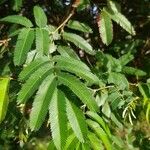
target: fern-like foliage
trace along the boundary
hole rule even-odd
[[[108,137],[104,131],[99,125],[97,122],[87,119],[87,123],[88,125],[96,134],[103,142],[105,146],[105,147],[107,150],[111,150],[112,148],[110,141],[108,138]]]
[[[64,73],[59,73],[58,76],[59,81],[63,84],[69,87],[80,99],[83,103],[87,105],[88,108],[94,111],[98,111],[98,107],[92,94],[90,90],[81,82],[76,78],[74,76]]]
[[[50,117],[51,128],[52,136],[53,140],[55,145],[58,150],[62,150],[64,147],[66,142],[67,136],[67,126],[66,109],[66,102],[64,94],[59,90],[58,91],[56,87],[52,98],[51,101],[49,109]]]
[[[36,28],[36,48],[37,52],[41,55],[47,55],[49,50],[49,46],[50,40],[49,41],[50,37],[49,39],[49,34],[47,30],[40,28]]]
[[[0,19],[0,21],[12,23],[18,24],[22,25],[26,27],[32,27],[33,25],[30,20],[25,17],[17,15],[11,15],[13,16],[8,16],[4,18]]]
[[[76,34],[72,33],[64,32],[62,36],[63,36],[64,39],[71,42],[76,45],[76,46],[80,48],[86,52],[91,55],[94,55],[95,53],[95,52],[90,44],[84,39],[80,36]]]
[[[27,54],[31,47],[34,39],[34,31],[32,29],[28,28],[23,28],[25,29],[22,29],[18,37],[15,49],[14,56],[14,61],[15,65],[21,65],[25,62]]]
[[[44,65],[37,70],[37,71],[33,73],[22,87],[22,88],[19,93],[18,96],[18,101],[19,103],[23,103],[27,101],[33,94],[38,88],[41,83],[45,77],[51,73],[52,73],[53,67],[53,66],[49,64],[46,64]]]
[[[103,149],[103,146],[100,139],[92,132],[89,132],[88,135],[87,135],[90,142],[92,148],[95,150]]]
[[[43,65],[47,63],[50,63],[49,59],[46,57],[41,57],[43,58],[39,58],[30,63],[30,64],[23,69],[19,75],[19,79],[22,80],[27,80],[31,75],[33,73],[37,70]]]
[[[135,35],[135,31],[132,25],[124,15],[119,12],[114,12],[110,9],[106,8],[105,10],[112,20],[119,24],[122,28],[132,35]]]
[[[80,60],[79,56],[78,56],[72,48],[68,46],[59,46],[58,45],[57,50],[61,55],[62,56],[67,57],[71,57],[75,59]]]
[[[80,142],[84,142],[86,141],[85,138],[86,140],[87,130],[88,132],[87,128],[87,125],[85,121],[85,118],[81,110],[71,102],[68,99],[67,101],[67,106],[66,104],[67,112],[67,116],[71,126],[75,134],[79,140]]]
[[[52,99],[53,93],[56,87],[56,80],[54,75],[52,74],[48,76],[44,79],[44,80],[40,86],[33,103],[32,110],[30,116],[30,126],[31,130],[38,130],[42,124],[44,120],[48,110],[51,99]]]
[[[144,72],[125,66],[128,63],[133,59],[133,55],[129,53],[123,56],[119,60],[110,55],[95,51],[88,41],[87,41],[81,36],[70,32],[62,31],[60,34],[59,30],[63,23],[58,28],[51,25],[47,25],[47,18],[42,8],[36,6],[33,8],[36,27],[34,29],[30,20],[24,17],[15,15],[6,17],[0,20],[2,21],[19,24],[25,26],[25,27],[9,35],[13,37],[19,34],[15,48],[14,57],[14,64],[19,66],[24,64],[26,62],[19,76],[19,80],[24,82],[17,98],[18,103],[26,103],[31,98],[33,101],[32,110],[30,116],[30,128],[32,131],[37,130],[41,127],[42,123],[46,120],[47,112],[49,113],[49,120],[52,137],[50,145],[49,144],[50,150],[75,150],[85,150],[96,149],[94,150],[104,149],[111,150],[113,141],[110,140],[111,134],[108,126],[102,117],[98,116],[100,112],[111,119],[112,114],[111,109],[117,110],[119,104],[118,100],[122,100],[119,92],[126,92],[129,88],[129,84],[122,72],[130,74],[137,71],[139,75],[144,75]],[[133,28],[128,20],[120,12],[119,6],[111,0],[106,2],[108,6],[101,11],[99,25],[100,36],[104,44],[108,45],[112,42],[113,36],[112,20],[116,22],[131,34],[135,33]],[[76,20],[67,21],[64,30],[75,30],[87,33],[88,34],[92,33],[91,27]],[[95,58],[93,64],[89,63],[90,67],[83,62],[74,49],[72,43],[74,45],[88,54],[84,61],[88,61],[89,55],[96,55],[96,59],[100,62],[98,69],[93,67],[95,64]],[[4,94],[1,94],[2,100],[0,104],[5,105],[4,102],[8,101],[8,95],[6,90],[8,85],[6,84],[0,86],[0,88],[4,88]],[[113,89],[111,90],[105,85],[112,84],[112,87],[117,87],[117,92]],[[4,113],[0,105],[0,118],[3,119]],[[149,116],[150,105],[148,105],[146,116]],[[103,82],[100,78],[105,74],[105,79]],[[17,7],[19,7],[19,1],[15,0]],[[83,1],[79,4],[87,4],[88,2]],[[33,47],[36,50],[30,51]],[[34,98],[34,94],[37,90],[37,92]],[[69,96],[70,93],[75,96]],[[77,104],[78,100],[82,101]],[[106,69],[106,73],[102,71]],[[35,43],[33,44],[34,39],[35,39]],[[99,108],[100,105],[102,109]]]
[[[97,76],[91,73],[91,72],[87,66],[83,63],[82,62],[72,58],[60,57],[58,56],[54,58],[54,61],[58,62],[57,63],[56,67],[60,68],[61,70],[65,70],[76,74],[78,76],[86,80],[88,80],[86,81],[92,84],[96,84],[99,85],[99,80]]]
[[[66,144],[64,150],[71,150],[75,148],[73,147],[77,144],[78,140],[75,135],[74,133],[73,133],[69,135],[66,141]]]

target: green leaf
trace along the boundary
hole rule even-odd
[[[80,59],[73,49],[68,46],[58,46],[57,50],[62,56],[66,57],[70,57],[75,59],[80,60]]]
[[[81,143],[82,149],[83,150],[91,150],[89,144],[87,143]]]
[[[122,14],[118,12],[117,13],[112,11],[113,10],[111,10],[107,8],[104,9],[106,13],[110,16],[110,18],[118,24],[125,30],[132,35],[135,35],[135,31],[133,27],[126,17]]]
[[[107,54],[105,54],[106,61],[105,59],[104,64],[105,65],[106,65],[107,69],[108,67],[108,72],[110,72],[110,73],[114,71],[115,72],[121,72],[122,68],[122,67],[119,60],[115,58],[111,55]],[[107,62],[107,65],[105,63]]]
[[[18,24],[22,25],[26,27],[32,27],[33,25],[30,20],[25,17],[17,15],[10,15],[12,16],[8,16],[4,18],[0,19],[1,22],[3,22],[1,21],[6,22]]]
[[[95,52],[90,44],[84,39],[80,36],[78,35],[77,34],[64,32],[62,36],[63,36],[64,39],[71,42],[77,46],[78,47],[85,51],[87,53],[91,55],[94,55],[95,53]]]
[[[146,74],[147,73],[139,69],[131,67],[125,66],[124,65],[123,70],[122,68],[123,73],[131,75],[140,76],[145,76]]]
[[[48,145],[47,150],[57,150],[54,144],[54,143],[52,139]]]
[[[53,67],[53,66],[49,64],[45,64],[32,74],[30,77],[22,87],[23,88],[19,91],[17,99],[18,103],[25,103],[34,93],[38,88],[41,83],[44,79],[45,77],[51,73],[52,73]]]
[[[77,8],[78,11],[82,11],[83,9],[88,8],[86,7],[90,5],[90,0],[81,0],[77,2],[79,2],[79,4]]]
[[[49,34],[47,30],[40,28],[36,28],[36,48],[37,52],[41,55],[45,55],[43,54],[47,55],[49,50],[49,42],[50,44]]]
[[[117,109],[118,107],[119,109],[119,106],[123,99],[122,100],[121,94],[117,91],[113,91],[115,92],[111,92],[108,97],[107,100],[109,102],[112,109],[113,110]]]
[[[100,139],[98,139],[98,138],[94,133],[90,132],[89,131],[88,136],[87,134],[89,141],[90,139],[90,144],[93,150],[97,150],[104,149],[102,144],[101,143]]]
[[[56,87],[55,90],[53,94],[53,96],[51,100],[49,109],[50,117],[51,128],[52,136],[53,140],[55,145],[58,150],[62,150],[64,147],[66,142],[67,136],[67,125],[66,108],[66,103],[65,96],[59,89],[58,91]]]
[[[125,54],[119,58],[120,63],[123,67],[124,66],[134,59],[134,56],[130,53],[132,52],[127,52],[129,53]]]
[[[6,78],[0,78],[0,123],[3,121],[6,115],[7,111],[7,109],[9,101],[8,91],[9,89],[10,78],[8,77],[4,77]]]
[[[12,37],[16,36],[21,32],[22,28],[16,30],[12,32],[9,32],[11,33],[7,36],[11,38]]]
[[[51,100],[53,95],[53,93],[56,87],[56,80],[54,75],[52,74],[48,76],[44,80],[40,86],[33,103],[32,110],[30,116],[30,126],[31,130],[38,130],[41,126],[46,116],[49,106]]]
[[[107,0],[107,4],[110,9],[114,12],[116,13],[121,11],[121,7],[119,3],[113,0]]]
[[[122,90],[130,88],[129,87],[129,85],[128,81],[124,75],[119,73],[112,72],[109,74],[108,81],[109,85],[111,83],[113,83],[118,86],[118,88]]]
[[[92,30],[87,24],[79,22],[80,21],[74,20],[69,20],[68,25],[67,23],[67,27],[72,29],[80,31],[86,33],[92,33],[93,31]]]
[[[149,124],[150,112],[150,102],[147,106],[146,113],[146,119]]]
[[[32,29],[28,28],[23,28],[25,29],[22,29],[18,37],[14,53],[14,64],[17,65],[21,65],[25,62],[27,55],[27,54],[31,47],[34,39],[34,31]]]
[[[94,97],[93,97],[92,93],[83,83],[73,76],[66,73],[59,73],[58,76],[59,81],[63,84],[69,87],[80,99],[84,104],[86,104],[89,109],[94,111],[98,111],[98,107]]]
[[[75,135],[74,133],[68,136],[64,150],[74,150],[75,148],[76,143],[77,145],[78,140]]]
[[[76,65],[81,67],[83,69],[87,71],[90,71],[90,69],[86,64],[81,61],[71,58],[65,57],[58,55],[60,56],[54,56],[53,59],[54,62],[65,63],[63,62],[67,63],[69,60],[72,65],[76,64]]]
[[[41,27],[41,28],[46,26],[47,24],[47,18],[42,8],[38,6],[35,6],[34,9],[34,15],[35,21],[37,25],[37,26]]]
[[[37,70],[43,65],[47,63],[50,63],[49,59],[46,57],[41,57],[43,58],[39,58],[30,63],[29,65],[24,68],[23,69],[19,75],[19,79],[22,80],[27,80],[31,75],[33,73]]]
[[[87,119],[87,123],[88,125],[96,134],[102,141],[103,142],[106,149],[107,150],[112,150],[112,148],[111,144],[107,135],[104,131],[99,125],[99,124],[94,121],[93,121],[89,119]]]
[[[99,81],[98,77],[86,69],[84,69],[86,65],[80,61],[77,60],[72,58],[66,57],[58,56],[53,59],[56,61],[57,61],[57,65],[56,66],[61,69],[64,70],[68,71],[72,73],[74,73],[78,76],[84,79],[88,82],[92,84],[96,84],[99,85]],[[86,68],[88,68],[87,66]]]
[[[81,143],[85,142],[85,140],[87,133],[87,126],[85,121],[85,117],[82,112],[78,107],[68,100],[67,101],[66,106],[67,116],[71,126],[74,132],[74,133],[80,142],[83,142]]]
[[[138,87],[140,92],[144,98],[145,99],[149,99],[150,97],[150,90],[147,84],[145,83],[138,83]]]
[[[106,12],[102,10],[101,12],[100,19],[98,23],[99,25],[99,29],[100,35],[104,44],[108,45],[112,42],[113,38],[113,31],[112,22],[109,16]]]
[[[87,111],[86,113],[90,118],[94,120],[101,125],[101,126],[110,137],[111,135],[110,131],[108,127],[105,123],[103,119],[96,113],[91,111]]]
[[[111,114],[111,119],[122,131],[123,129],[123,125],[122,124],[116,117],[113,113],[112,111]]]
[[[82,149],[81,144],[82,143],[78,142],[75,147],[75,150],[81,150]]]
[[[102,108],[102,110],[103,114],[109,118],[110,118],[111,114],[111,110],[108,102],[106,101]]]
[[[20,10],[22,6],[23,0],[14,0],[13,10],[18,11]]]

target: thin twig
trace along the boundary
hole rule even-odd
[[[106,89],[116,87],[112,85],[113,86],[108,86],[96,89],[94,89],[94,92],[100,91]]]

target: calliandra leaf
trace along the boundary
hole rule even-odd
[[[28,66],[24,67],[20,74],[19,75],[19,79],[22,80],[27,80],[32,74],[33,73],[37,70],[43,65],[47,63],[50,63],[49,59],[46,57],[43,57],[39,58],[31,62]]]
[[[9,89],[10,78],[8,77],[4,77],[6,78],[0,78],[0,123],[3,121],[6,115],[7,111],[7,109],[9,101],[8,91]]]
[[[57,84],[55,76],[52,74],[48,76],[44,80],[40,86],[38,91],[34,99],[34,100],[31,113],[30,116],[30,126],[31,130],[38,130],[41,126],[46,116],[49,106],[51,100],[53,95],[53,93],[56,87],[56,82]]]
[[[56,88],[55,88],[52,99],[51,100],[49,108],[50,120],[50,124],[52,135],[53,141],[57,149],[60,150],[64,149],[65,143],[66,145],[67,133],[66,135],[67,129],[67,124],[66,107],[66,103],[65,96],[61,91]]]
[[[132,35],[135,35],[135,31],[132,25],[129,21],[124,15],[119,12],[114,12],[110,9],[108,8],[106,8],[104,9],[106,13],[110,16],[110,18],[118,24],[125,30]]]
[[[125,54],[119,58],[120,63],[123,67],[124,66],[134,59],[134,56],[130,53],[132,52],[129,52]]]
[[[75,59],[80,60],[80,59],[73,49],[68,46],[58,46],[57,50],[62,56],[67,57],[71,57]]]
[[[98,138],[93,132],[89,132],[88,135],[87,134],[89,141],[90,139],[90,144],[93,149],[94,150],[98,150],[103,149],[103,146],[100,139],[98,139]]]
[[[121,7],[119,3],[113,0],[107,0],[107,4],[108,6],[112,11],[118,13],[116,12],[121,12]]]
[[[38,6],[34,6],[34,10],[33,8],[34,12],[34,15],[35,21],[38,27],[39,26],[41,28],[46,26],[47,24],[47,18],[42,8]]]
[[[92,33],[93,32],[91,28],[86,24],[78,21],[76,20],[69,20],[68,25],[67,23],[67,27],[72,29],[80,31],[86,33]]]
[[[74,44],[78,47],[80,48],[87,53],[91,55],[95,55],[95,52],[90,44],[84,39],[80,36],[76,34],[67,32],[64,32],[62,35],[64,39],[68,41],[73,43]]]
[[[93,74],[90,70],[86,70],[88,69],[88,65],[87,67],[83,62],[72,58],[60,56],[56,56],[55,58],[54,56],[54,61],[56,61],[57,62],[56,67],[60,68],[61,70],[65,70],[70,72],[73,73],[74,73],[78,76],[86,80],[88,83],[95,84],[99,85],[99,80],[97,76]]]
[[[5,17],[1,19],[0,18],[0,22],[5,22],[14,23],[22,25],[26,27],[32,27],[33,25],[30,20],[25,17],[17,15],[13,15]]]
[[[17,99],[18,103],[25,103],[34,93],[38,88],[41,83],[45,78],[46,77],[52,73],[53,67],[51,64],[45,64],[32,74],[26,82],[24,85],[23,83],[23,85],[20,91],[19,91]]]
[[[84,104],[86,104],[89,109],[94,111],[98,111],[98,106],[96,102],[94,97],[93,96],[91,91],[80,81],[75,77],[66,73],[59,73],[58,76],[58,80],[63,84],[69,87],[80,99]]]
[[[123,73],[136,76],[145,76],[146,74],[147,73],[142,70],[136,68],[125,66],[124,66],[122,70],[123,72]]]
[[[85,121],[85,117],[80,109],[74,104],[67,99],[66,107],[67,115],[69,121],[72,128],[74,132],[74,133],[80,142],[85,142],[85,138],[87,134],[87,126]]]
[[[96,113],[91,111],[87,111],[86,113],[90,118],[94,120],[101,125],[101,126],[110,137],[111,135],[110,131],[107,125],[101,117]]]
[[[74,133],[68,136],[64,150],[74,150],[75,145],[77,144],[78,140],[75,135]]]
[[[40,28],[36,28],[36,49],[38,53],[42,56],[44,55],[48,55],[49,47],[50,39],[49,38],[49,34],[47,30]]]
[[[103,142],[106,149],[107,150],[112,150],[112,148],[111,144],[109,140],[109,138],[102,128],[100,127],[98,123],[89,119],[87,119],[87,123],[88,125],[96,134],[102,141]]]
[[[98,23],[99,27],[99,30],[101,38],[104,44],[108,45],[112,42],[113,38],[113,29],[112,22],[110,17],[106,12],[102,10],[100,15],[100,19]]]
[[[111,83],[112,83],[118,86],[118,88],[122,90],[127,89],[129,89],[129,85],[128,81],[124,75],[120,73],[111,72],[109,75],[108,80],[109,85]]]
[[[22,65],[25,61],[27,57],[27,54],[31,47],[34,39],[34,30],[33,30],[29,28],[23,28],[19,34],[15,48],[14,53],[14,64],[18,66],[18,65]]]

